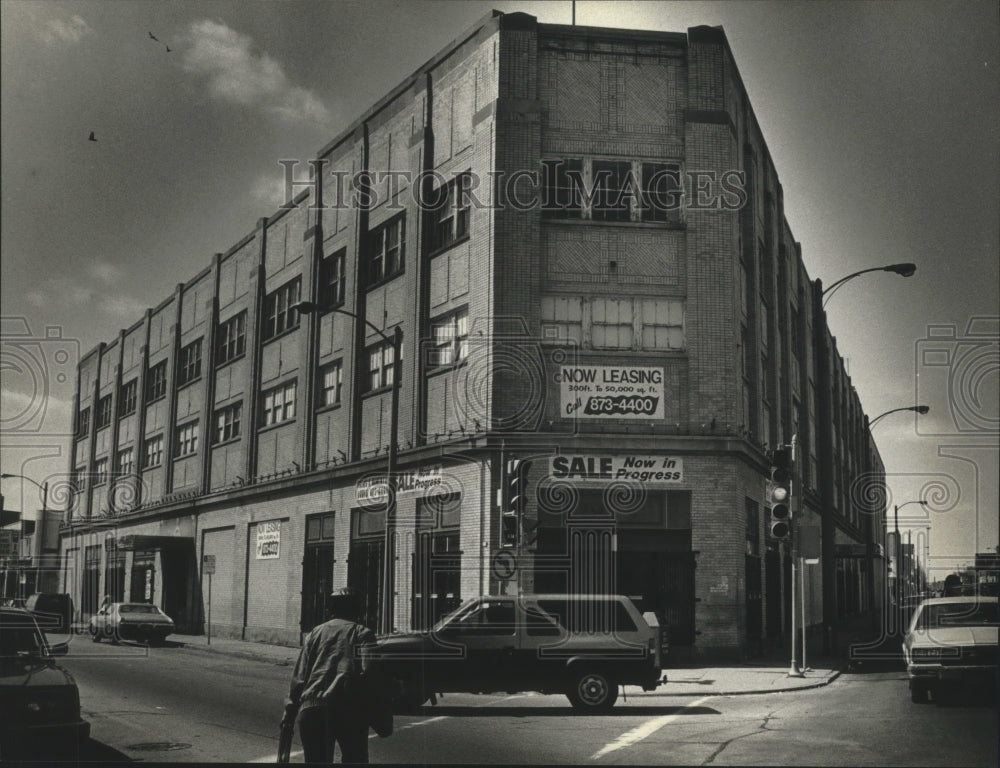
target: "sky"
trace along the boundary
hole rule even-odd
[[[281,158],[307,160],[372,104],[490,10],[528,12],[544,23],[571,23],[571,2],[303,1],[270,2],[105,0],[6,2],[0,3],[2,210],[0,278],[3,324],[1,470],[49,483],[52,497],[66,473],[76,359],[117,334],[248,232],[283,201]],[[998,544],[998,336],[1000,52],[1000,20],[995,2],[901,2],[577,2],[577,24],[680,32],[697,25],[723,25],[783,187],[785,212],[810,274],[827,285],[857,270],[902,262],[918,265],[909,279],[881,271],[862,276],[835,292],[827,306],[830,327],[868,416],[919,403],[931,406],[927,416],[898,412],[879,421],[873,432],[886,465],[891,508],[901,504],[900,526],[931,559],[932,575],[943,574]],[[10,478],[2,486],[8,509],[40,507],[35,486]]]

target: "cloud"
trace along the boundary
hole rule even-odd
[[[124,271],[118,267],[108,262],[98,260],[92,263],[89,268],[91,276],[103,283],[109,285],[116,283],[124,276]]]
[[[146,304],[130,296],[116,294],[104,298],[100,304],[101,311],[113,317],[119,318],[124,323],[129,324],[139,319],[147,308]]]
[[[257,107],[288,121],[307,120],[318,122],[330,122],[330,114],[319,98],[307,89],[295,85],[289,81],[280,64],[266,53],[254,51],[252,39],[221,23],[208,20],[192,22],[188,33],[189,43],[184,54],[183,65],[186,71],[206,79],[209,92],[216,98],[240,105]]]
[[[47,22],[39,32],[41,38],[47,45],[54,45],[60,43],[76,44],[84,37],[93,33],[93,31],[82,17],[75,15],[68,20],[54,19]]]
[[[251,196],[266,207],[277,208],[285,202],[286,193],[283,168],[279,167],[275,171],[259,176],[250,190]],[[295,189],[300,192],[301,187]]]

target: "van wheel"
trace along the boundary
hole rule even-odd
[[[101,640],[100,632],[95,626],[90,629],[91,638],[94,643],[99,643]]]
[[[588,712],[605,712],[612,708],[617,699],[618,693],[618,686],[604,673],[597,670],[590,669],[572,674],[571,681],[567,696],[572,706],[578,710]]]
[[[430,694],[415,680],[407,681],[399,681],[397,678],[394,682],[401,689],[393,699],[393,704],[392,708],[394,712],[400,714],[411,713],[417,710],[430,698]]]

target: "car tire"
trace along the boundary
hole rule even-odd
[[[580,671],[576,671],[571,674],[571,682],[566,695],[574,709],[583,712],[599,713],[609,711],[616,702],[618,695],[618,686],[605,672],[595,669],[587,669]]]
[[[90,627],[89,631],[91,635],[91,638],[94,643],[100,643],[101,639],[100,631],[95,627]]]
[[[911,681],[910,686],[911,703],[924,704],[928,703],[928,698],[929,688],[926,683],[914,681]]]
[[[401,681],[396,678],[395,683],[400,689],[400,693],[393,698],[393,712],[399,714],[411,713],[419,709],[430,697],[429,692],[416,681]]]

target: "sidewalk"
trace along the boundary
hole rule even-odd
[[[625,686],[625,697],[690,696],[694,697],[772,693],[808,689],[827,685],[840,675],[842,666],[839,660],[829,658],[807,659],[811,667],[804,670],[802,677],[789,677],[790,659],[780,660],[780,651],[746,663],[705,667],[668,668],[664,671],[669,681],[649,693],[636,686]],[[195,651],[214,653],[255,660],[282,666],[294,666],[300,649],[232,639],[213,637],[210,642],[206,636],[172,634],[167,641]]]

